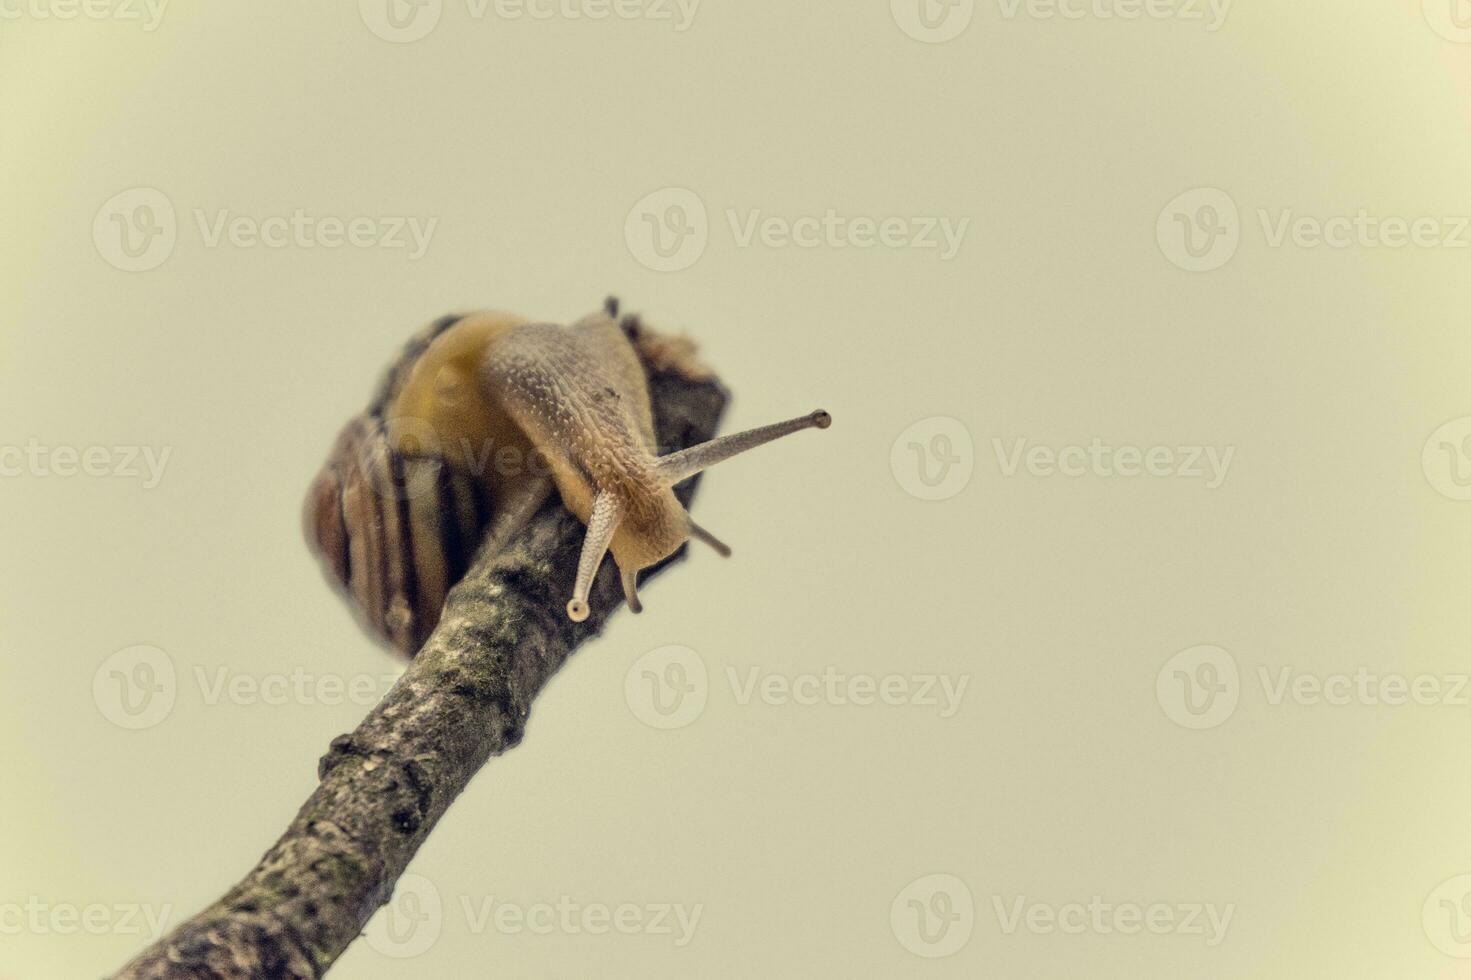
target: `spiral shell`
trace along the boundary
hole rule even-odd
[[[433,455],[416,456],[400,452],[385,414],[428,345],[462,318],[451,316],[440,319],[415,336],[389,370],[367,410],[347,423],[307,496],[305,515],[306,538],[336,583],[347,592],[367,629],[411,658],[437,624],[448,589],[463,576],[485,532],[493,504],[491,487]]]

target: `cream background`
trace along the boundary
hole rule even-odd
[[[0,444],[171,446],[164,482],[27,476],[0,480],[0,732],[8,745],[0,823],[0,904],[166,903],[188,916],[242,875],[311,792],[317,756],[365,712],[354,704],[206,704],[193,672],[383,674],[394,664],[355,631],[300,543],[298,501],[335,432],[411,329],[445,310],[491,305],[569,321],[613,290],[659,325],[690,329],[736,394],[727,431],[826,406],[837,423],[712,472],[695,514],[737,548],[730,563],[700,551],[571,663],[536,705],[525,743],[483,771],[413,864],[445,900],[441,936],[422,956],[393,961],[358,942],[333,977],[681,976],[1366,978],[1471,976],[1422,930],[1422,904],[1442,880],[1471,870],[1470,707],[1269,705],[1255,670],[1466,673],[1471,506],[1438,495],[1421,471],[1421,446],[1440,424],[1471,413],[1465,251],[1268,248],[1255,212],[1471,215],[1471,50],[1438,37],[1416,3],[1239,2],[1215,34],[1197,22],[1007,19],[993,1],[949,44],[918,44],[898,28],[885,3],[705,2],[686,33],[651,21],[475,21],[455,2],[427,39],[394,45],[370,34],[354,4],[172,2],[155,32],[114,20],[0,20]],[[990,440],[1085,443],[1095,435],[1113,443],[1237,446],[1227,482],[1000,476]],[[192,208],[266,216],[302,207],[317,214],[438,216],[430,252],[202,247]],[[724,209],[818,215],[831,207],[849,215],[970,217],[961,253],[736,247]],[[667,937],[473,934],[458,899],[535,903],[566,895],[582,903],[704,903],[694,942],[677,950]],[[1201,937],[1004,934],[991,897],[1058,903],[1235,903],[1226,942],[1208,949]],[[969,676],[962,708],[737,704],[724,671],[820,672],[830,664],[848,673]],[[1226,189],[1242,209],[1241,250],[1223,270],[1191,275],[1165,261],[1153,230],[1166,201],[1200,185]],[[101,259],[90,230],[103,201],[136,185],[161,188],[179,210],[179,246],[157,270],[123,273]],[[179,669],[179,700],[164,723],[136,733],[113,726],[92,701],[92,675],[111,653],[137,643],[161,647]],[[1184,731],[1155,702],[1155,674],[1179,649],[1221,644],[1242,666],[1241,705],[1218,729]],[[683,272],[651,272],[624,246],[624,218],[642,196],[671,185],[699,192],[713,225],[704,258]],[[624,675],[642,654],[671,643],[698,650],[712,677],[704,715],[676,732],[645,727],[624,703]],[[974,935],[953,957],[918,959],[890,931],[890,904],[909,881],[936,872],[963,878],[977,905]],[[950,501],[914,500],[889,470],[897,435],[931,415],[959,418],[975,439],[974,479]],[[142,948],[142,935],[0,934],[0,977],[101,976]]]

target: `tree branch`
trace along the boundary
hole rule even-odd
[[[321,978],[391,894],[398,879],[440,818],[487,760],[520,743],[532,701],[578,645],[598,635],[623,598],[616,571],[608,561],[596,582],[589,621],[574,625],[565,615],[585,528],[556,501],[544,508],[505,553],[478,556],[464,580],[449,594],[441,622],[406,672],[353,734],[336,737],[319,765],[320,783],[281,838],[244,879],[219,900],[142,953],[115,976],[124,980],[229,980]],[[647,365],[661,452],[682,448],[712,438],[728,396],[714,379],[691,379],[656,359]],[[678,491],[687,505],[694,490],[693,481]]]

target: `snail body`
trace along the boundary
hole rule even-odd
[[[366,412],[349,421],[306,499],[307,541],[358,610],[365,625],[406,656],[413,656],[437,623],[445,597],[479,547],[501,550],[552,494],[588,528],[567,613],[575,622],[587,619],[591,583],[606,553],[612,552],[630,609],[639,612],[637,572],[663,560],[694,536],[728,556],[729,548],[692,521],[672,491],[676,484],[733,455],[801,429],[828,427],[831,418],[823,411],[658,456],[647,382],[641,357],[671,363],[689,375],[706,375],[687,341],[659,336],[633,317],[617,320],[617,302],[611,299],[605,308],[569,326],[536,322],[501,312],[442,318],[415,336],[389,373]]]

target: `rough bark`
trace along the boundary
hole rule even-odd
[[[589,621],[575,625],[565,615],[585,528],[553,500],[502,555],[479,555],[465,579],[450,593],[440,625],[394,687],[353,733],[335,738],[319,764],[320,783],[286,831],[249,874],[220,899],[142,953],[115,976],[129,980],[240,980],[260,978],[320,978],[358,935],[374,912],[391,897],[396,881],[444,813],[483,764],[520,742],[533,700],[578,645],[600,634],[610,614],[623,603],[613,562],[606,563],[594,589]],[[714,380],[694,380],[652,363],[650,384],[661,451],[670,451],[712,438],[727,396]],[[678,491],[687,504],[695,488],[692,480]]]

